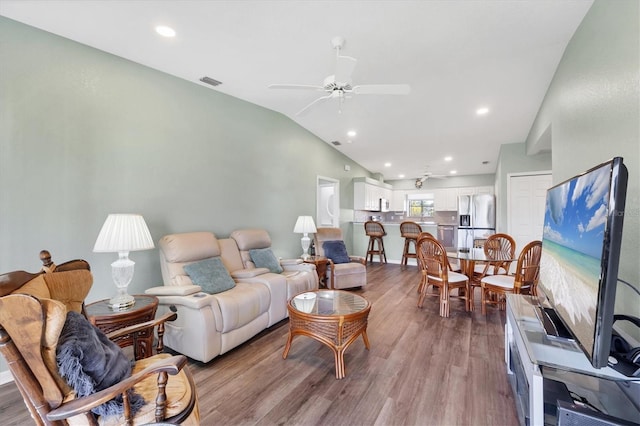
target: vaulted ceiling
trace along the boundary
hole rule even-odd
[[[1,0],[0,15],[31,25],[190,81],[284,114],[328,143],[340,141],[339,150],[369,170],[390,179],[421,177],[424,173],[447,174],[456,169],[458,175],[494,173],[500,144],[524,142],[565,48],[590,6],[593,0],[361,1],[222,1],[57,1]],[[340,54],[358,59],[352,75],[352,85],[385,84],[408,84],[412,88],[408,95],[353,94],[342,101],[332,98],[314,105],[305,114],[295,115],[307,105],[328,93],[323,91],[270,89],[269,84],[280,83],[322,86],[326,77],[336,73],[336,53],[331,42],[336,35],[346,40]],[[159,24],[174,28],[176,37],[164,38],[154,31]],[[215,88],[199,81],[205,75],[223,83]],[[477,109],[488,108],[488,113],[478,116]]]

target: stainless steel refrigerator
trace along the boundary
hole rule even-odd
[[[475,240],[482,240],[495,233],[495,199],[494,195],[486,194],[478,195],[458,196],[458,238],[457,242],[459,248],[473,248]]]

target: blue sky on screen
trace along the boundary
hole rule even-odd
[[[603,236],[607,217],[610,182],[610,168],[608,164],[600,168],[551,189],[548,194],[545,213],[544,238],[596,258],[601,256]]]

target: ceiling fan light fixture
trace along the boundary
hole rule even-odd
[[[305,84],[271,84],[267,87],[275,89],[290,89],[311,90],[325,92],[325,94],[308,104],[294,115],[299,116],[306,114],[310,108],[318,104],[326,102],[331,99],[338,99],[339,103],[338,109],[338,113],[342,113],[342,105],[345,99],[351,99],[352,95],[406,95],[410,93],[411,87],[406,84],[373,84],[354,86],[351,80],[352,75],[357,63],[357,59],[349,56],[341,55],[340,51],[346,42],[343,37],[337,36],[331,39],[332,45],[336,51],[336,65],[334,74],[327,76],[323,81],[322,86]]]

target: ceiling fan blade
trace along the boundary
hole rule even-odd
[[[333,97],[333,96],[334,95],[330,94],[329,95],[321,97],[315,100],[296,113],[296,116],[300,116],[305,114],[311,107],[318,103],[323,102]]]
[[[410,93],[411,89],[410,85],[402,84],[380,84],[376,85],[361,85],[353,87],[352,91],[357,94],[371,94],[394,95],[406,95]]]
[[[357,61],[355,58],[346,56],[340,56],[338,55],[335,75],[335,79],[336,83],[346,84],[351,82],[351,77],[355,68]]]
[[[313,90],[322,91],[325,89],[321,86],[313,85],[291,84],[271,84],[267,87],[273,89],[292,89]]]

